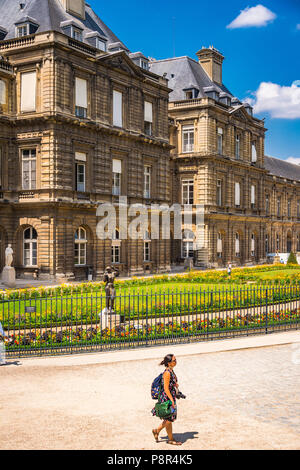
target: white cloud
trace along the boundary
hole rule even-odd
[[[262,5],[258,5],[250,8],[249,7],[241,11],[240,15],[226,27],[230,29],[249,27],[256,27],[265,26],[272,21],[278,16],[270,10]]]
[[[286,159],[286,161],[293,164],[300,165],[300,158],[294,157],[290,157]]]
[[[254,98],[249,97],[247,100],[254,108],[254,113],[268,112],[272,118],[292,119],[296,119],[300,118],[300,80],[295,80],[291,86],[283,86],[269,82],[262,82],[256,92],[252,94]]]

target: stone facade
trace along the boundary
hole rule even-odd
[[[0,269],[4,268],[4,247],[11,242],[15,253],[14,265],[18,276],[31,276],[37,272],[40,278],[67,278],[86,279],[88,271],[96,278],[100,278],[106,266],[114,262],[123,274],[167,271],[170,267],[170,247],[168,242],[153,240],[147,262],[144,255],[144,241],[116,241],[118,256],[112,259],[112,241],[100,241],[96,235],[96,210],[99,203],[112,202],[118,211],[119,198],[113,195],[112,183],[113,158],[122,164],[120,195],[128,196],[128,203],[169,204],[169,179],[168,92],[167,81],[135,65],[123,50],[109,55],[58,32],[53,31],[0,42],[0,53],[4,58],[0,64],[0,81],[5,84],[6,98],[0,112],[1,187],[0,201],[1,223]],[[22,85],[22,73],[36,73],[35,110],[23,112],[21,102],[26,91]],[[87,85],[87,107],[85,117],[76,116],[75,90],[78,77]],[[113,94],[115,90],[122,94],[122,128],[113,124]],[[146,135],[144,129],[144,101],[152,103],[153,119],[151,135]],[[76,176],[77,154],[84,157],[85,187],[78,189]],[[80,227],[83,235],[82,262],[75,264],[75,238]],[[152,178],[150,194],[144,195],[144,169],[147,165]],[[31,174],[23,177],[28,165],[24,160],[30,155],[36,163],[29,163]],[[29,189],[26,178],[35,180],[33,187]]]
[[[172,121],[170,142],[173,147],[171,151],[172,185],[172,201],[182,204],[191,204],[203,206],[204,214],[203,225],[197,227],[194,207],[193,224],[182,228],[194,233],[194,261],[197,266],[214,267],[226,266],[230,262],[234,265],[248,265],[267,262],[267,253],[300,252],[300,171],[299,167],[265,156],[264,147],[265,131],[264,122],[254,117],[248,106],[239,102],[233,106],[234,99],[231,95],[231,105],[206,96],[191,99],[187,95],[184,100],[171,99],[169,106],[169,115]],[[183,247],[183,243],[173,242],[173,261],[181,263],[188,254]],[[289,178],[281,177],[280,172],[269,171],[270,159],[284,167],[289,166]],[[219,66],[224,58],[216,50],[205,50],[206,54],[198,54],[200,61],[217,56]],[[151,70],[158,71],[171,65],[162,63],[153,63]],[[178,66],[172,65],[167,77],[176,77]],[[181,88],[190,88],[186,82],[186,87],[179,71],[177,76]],[[222,73],[218,68],[214,82],[218,83]],[[178,96],[178,89],[173,81],[173,95]],[[213,66],[206,65],[208,73],[215,73]],[[188,183],[190,187],[190,200],[186,199]],[[189,131],[193,136],[186,137]],[[239,190],[235,185],[239,182]]]

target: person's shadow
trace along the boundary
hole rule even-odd
[[[0,364],[0,367],[11,366],[20,366],[23,364],[19,361],[8,361],[4,364]]]
[[[200,434],[197,432],[185,432],[187,433],[176,434],[174,433],[173,435],[175,440],[184,443],[192,439],[197,439],[199,438],[195,435]],[[162,440],[168,440],[168,437],[163,437]]]

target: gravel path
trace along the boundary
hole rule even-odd
[[[149,389],[153,378],[161,372],[156,360],[150,359],[106,364],[68,365],[58,366],[56,358],[53,365],[31,362],[21,361],[19,366],[11,359],[9,365],[0,367],[0,409],[1,414],[0,449],[103,449],[110,450],[135,449],[172,450],[166,443],[164,433],[159,444],[154,443],[151,431],[159,423],[158,419],[152,417],[150,411],[154,404],[150,397]],[[174,428],[174,436],[185,441],[182,450],[197,449],[300,449],[300,344],[231,351],[182,357],[178,354],[177,373],[181,389],[189,399],[179,402],[179,416]]]

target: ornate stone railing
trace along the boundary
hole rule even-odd
[[[29,35],[31,36],[26,36],[19,38],[11,39],[13,40],[4,41],[1,43],[0,44],[0,50],[5,50],[13,48],[22,47],[30,45],[34,43],[35,41],[35,35]]]
[[[96,52],[93,48],[83,43],[70,38],[68,40],[69,46],[70,46],[81,51],[82,52],[89,54],[93,56],[96,56],[97,53]]]
[[[10,73],[12,73],[13,70],[11,64],[5,61],[1,60],[0,61],[0,69]]]

